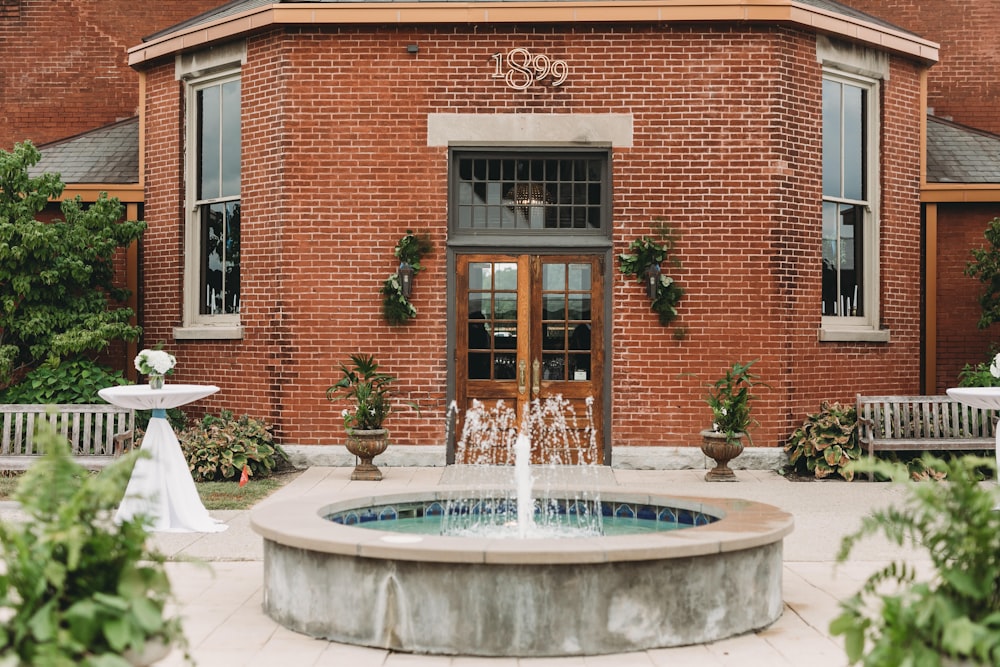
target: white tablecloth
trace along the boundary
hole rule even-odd
[[[124,521],[143,513],[152,519],[152,530],[167,532],[220,532],[228,529],[227,525],[211,517],[201,501],[177,439],[165,416],[165,410],[181,406],[217,392],[219,388],[212,385],[196,385],[166,384],[162,389],[154,390],[145,385],[135,385],[112,387],[100,390],[99,395],[109,403],[126,408],[154,411],[141,444],[141,451],[149,453],[149,457],[142,457],[137,461],[116,516],[116,521]]]
[[[947,394],[953,399],[972,407],[994,410],[1000,410],[1000,387],[962,387],[947,389]],[[1000,428],[996,428],[996,444],[995,453],[998,470],[997,480],[1000,484]]]

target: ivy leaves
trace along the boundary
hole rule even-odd
[[[660,325],[669,325],[678,315],[677,307],[685,291],[669,276],[662,271],[662,265],[666,262],[676,266],[680,263],[670,256],[675,244],[675,238],[671,229],[665,224],[661,224],[655,236],[643,236],[631,242],[629,246],[629,253],[618,254],[621,273],[636,277],[637,282],[645,284],[647,267],[656,266],[661,270],[656,277],[655,293],[651,299],[651,309],[658,314]]]
[[[393,273],[386,278],[380,291],[383,297],[383,316],[389,325],[400,325],[417,316],[416,309],[404,293],[397,273]],[[416,235],[408,229],[407,234],[398,242],[394,249],[394,256],[403,264],[409,265],[412,269],[414,276],[425,268],[420,263],[421,257],[431,249],[430,241],[425,237]]]

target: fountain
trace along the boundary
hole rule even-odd
[[[514,453],[514,482],[494,487],[496,476],[509,477],[510,466],[462,466],[448,469],[440,486],[380,494],[369,484],[352,484],[337,501],[317,496],[261,505],[252,512],[252,526],[264,539],[264,611],[290,630],[334,641],[417,653],[490,656],[560,656],[605,654],[707,642],[765,627],[782,614],[782,538],[792,530],[792,516],[768,505],[732,499],[677,498],[642,489],[623,489],[605,481],[585,492],[569,480],[607,469],[594,466],[550,469],[529,466],[530,427],[517,430],[491,428]],[[374,530],[401,518],[437,519],[481,514],[495,520],[499,509],[509,513],[499,537],[465,536]],[[589,527],[572,538],[560,530],[539,534],[536,523],[545,523],[545,507],[555,515],[645,520],[652,529],[605,535]],[[466,417],[462,440],[483,425]]]

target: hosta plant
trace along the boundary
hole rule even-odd
[[[811,474],[820,479],[838,475],[849,482],[854,476],[854,468],[849,464],[861,458],[862,449],[857,437],[857,419],[855,406],[824,402],[819,413],[808,416],[803,423],[786,442],[785,451],[789,459],[789,467],[801,474]]]
[[[279,463],[287,460],[286,454],[273,440],[272,427],[263,422],[244,415],[236,419],[231,411],[222,411],[219,416],[206,415],[200,422],[182,431],[179,437],[181,447],[195,481],[221,481],[238,479],[246,465],[250,477],[267,477]]]
[[[922,576],[912,562],[898,560],[875,571],[855,595],[841,602],[842,613],[830,625],[831,634],[844,636],[848,661],[870,667],[1000,665],[1000,512],[996,509],[1000,495],[996,484],[982,482],[982,470],[996,470],[992,457],[965,456],[946,461],[924,454],[925,466],[946,472],[948,483],[913,482],[905,465],[868,460],[857,465],[861,472],[873,471],[889,477],[906,490],[904,504],[876,510],[863,518],[859,530],[843,538],[837,561],[846,561],[857,542],[877,533],[907,550],[901,552],[931,563],[931,572]]]

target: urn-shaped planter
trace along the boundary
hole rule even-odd
[[[711,430],[702,430],[701,435],[703,440],[701,449],[704,454],[715,461],[716,466],[706,473],[705,480],[712,482],[734,482],[739,480],[733,471],[727,464],[742,453],[744,448],[742,441],[744,434],[739,433],[733,438],[727,439],[727,434]]]
[[[346,449],[360,459],[351,475],[351,480],[378,481],[382,480],[382,474],[378,467],[374,465],[372,461],[374,457],[384,452],[388,446],[388,431],[384,429],[363,430],[359,429],[352,429],[348,432]]]

